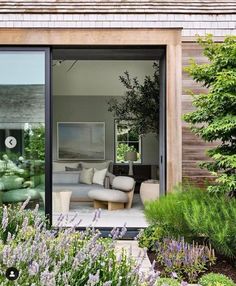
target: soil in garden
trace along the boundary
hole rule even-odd
[[[236,266],[233,266],[233,263],[224,259],[225,258],[218,258],[216,264],[211,267],[207,272],[221,273],[229,277],[236,283]],[[148,252],[148,256],[151,263],[154,261],[155,257],[155,253],[153,252]],[[164,268],[157,264],[156,265],[156,270],[162,272],[163,269]]]

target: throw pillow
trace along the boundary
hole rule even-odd
[[[86,168],[82,169],[81,173],[80,174],[80,183],[88,184],[92,184],[93,182],[94,169],[93,168],[85,169]]]
[[[76,168],[72,167],[65,166],[65,171],[81,171],[82,169],[80,166]]]
[[[94,168],[94,174],[92,182],[95,184],[98,184],[103,186],[104,185],[104,181],[107,171],[107,169],[97,170],[99,169]]]
[[[106,176],[107,177],[109,178],[109,181],[112,186],[113,181],[116,176],[113,174],[107,171]]]

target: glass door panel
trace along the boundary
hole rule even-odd
[[[29,202],[28,207],[34,207],[38,202],[41,210],[45,210],[45,115],[46,71],[46,50],[40,49],[34,50],[0,49],[0,203],[9,204],[13,204],[23,202],[29,198]]]

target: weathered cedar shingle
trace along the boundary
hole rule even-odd
[[[176,14],[180,13],[185,14],[226,14],[236,13],[236,0],[105,0],[50,0],[0,0],[0,13],[78,13],[92,13],[96,14],[105,13],[143,13],[147,14],[152,13],[172,13]]]

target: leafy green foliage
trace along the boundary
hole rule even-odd
[[[28,128],[25,132],[24,138],[25,142],[25,155],[26,159],[41,160],[45,161],[45,127],[42,125],[39,126],[35,128],[29,129]]]
[[[9,158],[7,154],[5,154],[2,156],[2,160],[0,160],[0,177],[5,176],[12,176],[16,175],[20,177],[24,177],[26,172],[25,171],[24,169],[19,166],[18,166],[11,160]],[[19,158],[23,158],[21,157],[18,158],[19,161]]]
[[[146,228],[139,233],[138,238],[139,247],[148,249],[149,250],[154,250],[156,242],[161,240],[163,238],[164,232],[162,228],[158,226],[154,225],[151,225]]]
[[[135,146],[130,146],[127,144],[123,143],[119,143],[116,150],[116,161],[119,162],[124,162],[126,161],[125,158],[126,153],[130,151],[138,151],[133,147]]]
[[[153,65],[154,71],[153,77],[146,76],[142,85],[137,78],[131,79],[128,71],[124,72],[124,76],[120,76],[120,80],[126,89],[125,97],[122,97],[121,103],[118,99],[114,98],[108,101],[108,111],[113,112],[114,116],[118,121],[118,122],[123,121],[132,122],[132,130],[138,134],[143,135],[152,132],[157,133],[159,129],[159,122],[158,118],[159,110],[159,98],[160,94],[159,75],[159,62],[155,62]]]
[[[10,150],[6,150],[8,151],[0,152],[0,160],[2,159],[4,155],[7,155],[8,159],[14,162],[18,161],[18,160],[21,155],[19,152],[13,152]]]
[[[181,188],[176,188],[174,191],[166,196],[161,196],[158,200],[145,203],[145,213],[146,217],[150,224],[158,225],[158,227],[161,227],[166,234],[166,236],[171,236],[175,238],[181,237],[185,237],[187,240],[189,236],[192,241],[193,234],[186,221],[184,217],[183,206],[183,202],[186,202],[186,205],[192,201],[195,197],[199,197],[203,196],[203,191],[196,189],[189,189],[186,191],[181,192]]]
[[[226,276],[222,274],[214,273],[211,273],[204,275],[200,278],[199,283],[200,285],[205,286],[234,286],[236,285],[231,279]]]
[[[236,223],[235,225],[236,217],[236,201],[234,200],[227,199],[224,197],[220,198],[206,194],[205,198],[202,200],[192,200],[187,202],[183,202],[184,219],[188,225],[192,232],[194,232],[196,236],[200,236],[205,239],[209,241],[217,252],[224,255],[228,257],[236,257]]]
[[[180,284],[178,280],[171,278],[161,278],[159,279],[158,279],[155,285],[158,286],[167,286],[165,285],[172,286],[179,286]]]
[[[212,174],[217,176],[215,184],[208,187],[208,191],[216,193],[227,193],[234,194],[236,187],[236,36],[226,37],[223,43],[214,43],[211,36],[207,36],[205,39],[200,38],[199,43],[204,47],[204,54],[210,62],[206,64],[198,64],[193,60],[186,70],[193,78],[193,79],[209,89],[209,93],[205,94],[193,95],[193,105],[197,110],[184,115],[184,120],[190,124],[192,131],[206,141],[211,142],[219,140],[220,144],[207,152],[212,161],[206,163],[202,163],[200,167],[207,168]]]
[[[178,190],[163,197],[158,201],[150,202],[145,205],[145,214],[149,222],[160,227],[166,232],[166,236],[172,237],[176,239],[179,237],[185,237],[186,241],[190,242],[193,240],[209,242],[218,253],[231,258],[236,258],[236,252],[236,201],[223,196],[220,198],[205,191],[189,188]]]

